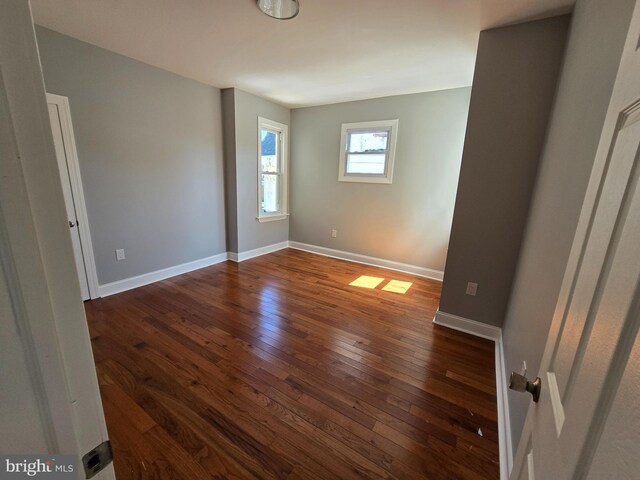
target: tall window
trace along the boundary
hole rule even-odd
[[[342,124],[339,181],[347,182],[392,183],[393,170],[398,120],[377,121]]]
[[[258,122],[258,218],[260,222],[285,219],[288,215],[288,194],[287,163],[288,141],[288,126],[283,124],[259,117]]]

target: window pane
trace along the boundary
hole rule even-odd
[[[370,174],[385,175],[385,166],[386,154],[382,153],[382,154],[347,154],[346,171],[347,174]]]
[[[389,131],[370,132],[349,132],[349,141],[348,152],[351,153],[376,152],[385,152],[387,149]]]
[[[261,129],[261,168],[263,172],[278,172],[278,160],[277,156],[278,152],[278,133],[264,129]]]
[[[280,180],[279,175],[267,174],[262,174],[262,189],[261,208],[263,213],[277,213],[280,211],[279,202],[279,186]]]

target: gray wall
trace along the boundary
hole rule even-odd
[[[471,96],[470,109],[440,306],[440,311],[500,327],[503,323],[546,131],[564,51],[569,19],[567,15],[481,32]],[[465,294],[468,281],[479,283],[476,297]]]
[[[527,361],[529,376],[534,377],[539,374],[539,367],[577,223],[615,78],[633,6],[633,0],[622,0],[613,3],[590,0],[578,2],[574,12],[566,56],[540,169],[520,258],[503,331],[506,367],[508,372],[514,370],[519,371],[523,360]],[[524,395],[509,392],[509,402],[513,443],[517,447],[529,402]]]
[[[223,90],[225,140],[235,142],[225,148],[225,166],[228,179],[232,182],[228,186],[228,195],[235,197],[228,200],[227,217],[227,225],[238,230],[229,234],[230,243],[229,247],[232,252],[243,252],[287,241],[289,237],[289,219],[261,223],[257,220],[258,210],[257,206],[258,192],[257,186],[258,176],[257,170],[258,138],[257,133],[258,117],[262,117],[287,125],[291,124],[291,114],[289,109],[269,101],[237,89]],[[233,124],[234,131],[230,132]]]
[[[235,93],[234,89],[226,89],[221,92],[222,96],[223,128],[224,158],[225,198],[226,236],[227,251],[238,253],[238,231],[237,186],[236,146],[235,105]]]
[[[292,110],[291,227],[291,240],[405,263],[442,271],[446,254],[468,110],[470,88],[389,97]],[[393,181],[391,185],[338,182],[341,123],[391,119],[398,118],[399,122]],[[337,238],[331,238],[331,229],[338,229]]]
[[[70,104],[98,274],[100,285],[225,252],[225,233],[220,92],[214,88],[167,72],[43,28],[37,27],[37,35],[47,91],[69,97]],[[127,260],[116,262],[114,250],[125,248]]]

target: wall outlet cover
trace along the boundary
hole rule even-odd
[[[116,260],[119,261],[126,259],[124,249],[116,249]]]
[[[469,282],[468,282],[466,290],[466,293],[467,295],[476,296],[477,293],[478,285],[477,283]]]

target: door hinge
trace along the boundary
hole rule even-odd
[[[82,461],[84,468],[86,479],[90,479],[111,463],[113,458],[110,443],[111,442],[107,440],[90,451],[82,457]]]

